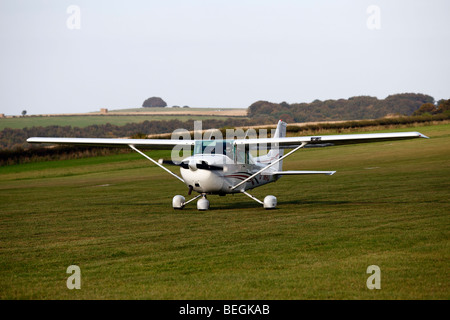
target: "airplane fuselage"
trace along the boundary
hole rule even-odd
[[[198,154],[184,159],[182,163],[188,163],[187,167],[181,167],[180,171],[186,185],[194,191],[201,193],[214,194],[221,194],[236,193],[255,188],[260,186],[277,180],[277,176],[261,173],[248,181],[238,188],[231,190],[233,186],[249,177],[264,167],[264,164],[256,163],[237,163],[225,155],[217,154],[212,155],[208,154]],[[200,164],[206,164],[210,168],[206,168]]]

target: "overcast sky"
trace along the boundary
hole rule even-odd
[[[25,109],[30,114],[88,112],[103,108],[114,109],[140,107],[145,99],[152,96],[162,97],[170,106],[175,105],[196,107],[245,108],[257,100],[291,103],[369,95],[382,99],[391,94],[409,92],[429,94],[437,100],[450,98],[450,0],[389,1],[365,0],[337,1],[263,0],[185,1],[39,0],[0,0],[0,114],[17,115]]]

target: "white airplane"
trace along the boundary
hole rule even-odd
[[[198,210],[209,210],[209,202],[205,196],[210,195],[218,195],[222,196],[233,193],[243,193],[268,209],[276,208],[277,202],[276,196],[268,195],[261,201],[246,191],[276,181],[283,175],[303,175],[316,174],[333,175],[336,171],[282,171],[283,160],[301,148],[310,147],[319,147],[370,142],[419,138],[429,138],[418,132],[332,135],[318,136],[286,137],[286,123],[280,120],[272,138],[256,138],[221,140],[129,139],[93,138],[72,138],[32,137],[26,140],[30,143],[42,143],[116,147],[124,146],[129,147],[160,167],[185,184],[189,188],[188,195],[193,191],[200,193],[188,201],[181,195],[174,196],[172,203],[174,209],[182,209],[190,202],[200,197],[197,203]],[[162,149],[172,149],[179,146],[189,148],[194,147],[192,155],[185,158],[178,164],[172,161],[154,160],[139,149],[143,148]],[[272,146],[267,154],[257,157],[251,155],[250,151],[266,145]],[[180,166],[180,177],[161,164],[175,164]],[[285,154],[284,149],[293,149]]]

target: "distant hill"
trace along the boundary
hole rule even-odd
[[[403,93],[391,95],[384,99],[379,100],[378,98],[369,96],[357,96],[346,99],[330,100],[315,100],[310,103],[297,103],[289,104],[285,102],[278,103],[274,103],[266,101],[258,101],[249,106],[247,113],[250,118],[265,118],[269,117],[274,120],[281,119],[288,122],[302,122],[317,121],[340,120],[376,119],[390,115],[403,115],[407,116],[411,115],[425,103],[434,103],[434,98],[428,95],[412,93]]]

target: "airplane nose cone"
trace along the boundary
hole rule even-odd
[[[190,170],[195,171],[197,170],[197,164],[195,160],[193,159],[190,160],[188,165]]]

